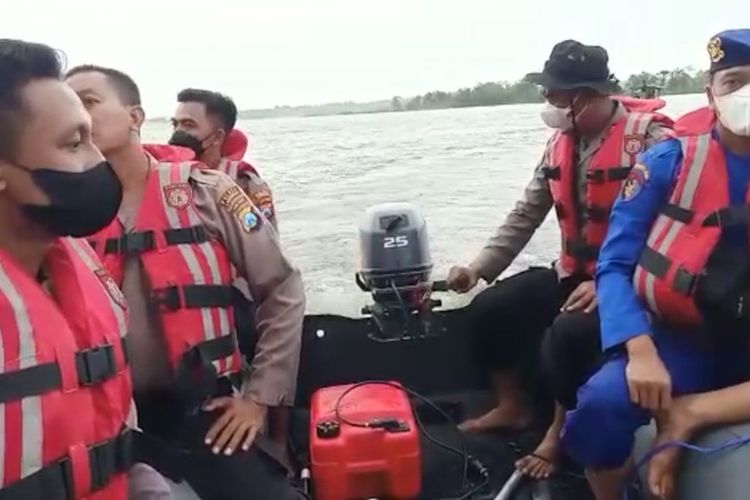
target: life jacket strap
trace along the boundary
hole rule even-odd
[[[717,227],[742,226],[747,226],[750,222],[750,206],[746,205],[734,205],[714,211],[703,220],[702,225],[705,227],[719,226]]]
[[[197,350],[203,360],[214,361],[226,358],[233,355],[237,349],[237,342],[235,333],[229,334],[196,344],[193,348]]]
[[[148,231],[134,232],[123,235],[117,238],[109,238],[105,242],[104,254],[120,254],[125,255],[142,253],[154,250],[156,247],[156,243],[154,231],[150,230]],[[198,244],[203,243],[209,240],[209,236],[207,230],[202,226],[192,226],[186,228],[170,229],[163,231],[164,237],[166,242],[169,246],[184,244]],[[94,239],[89,242],[93,248],[96,248],[97,243]]]
[[[690,224],[692,221],[695,215],[694,211],[685,208],[675,204],[669,203],[662,208],[661,213],[666,216],[676,221],[680,222],[684,224]]]
[[[226,308],[232,306],[232,287],[224,285],[186,285],[184,286],[173,286],[162,288],[152,290],[151,303],[157,307],[162,312],[179,310],[184,308],[188,309],[203,308]]]
[[[41,395],[62,387],[62,376],[57,362],[50,362],[10,372],[0,374],[0,404],[10,401],[15,401],[28,397]],[[103,382],[113,377],[119,372],[114,354],[114,348],[112,344],[107,344],[94,348],[81,351],[75,353],[75,362],[79,386],[92,386]],[[127,352],[128,348],[127,338],[123,336],[122,343],[123,352]],[[125,356],[126,364],[129,356]]]
[[[585,216],[588,221],[599,223],[607,223],[609,219],[610,214],[610,210],[604,207],[593,205],[589,205],[585,210]]]
[[[599,248],[595,246],[587,244],[585,241],[571,240],[566,240],[564,243],[564,249],[565,254],[575,258],[575,259],[583,261],[594,261],[598,258]]]
[[[74,484],[71,461],[69,457],[65,457],[20,480],[0,489],[0,500],[27,500],[31,499],[60,500],[75,500]],[[131,452],[133,437],[133,431],[126,429],[113,439],[88,447],[90,474],[90,491],[95,492],[106,486],[115,475],[125,473],[132,465],[133,461]]]
[[[647,246],[643,250],[639,263],[644,270],[658,278],[664,280],[668,272],[673,265],[673,261],[666,256]],[[670,286],[675,291],[683,295],[688,296],[692,295],[697,282],[698,276],[687,271],[684,267],[681,266],[676,270],[674,278]]]
[[[625,180],[627,178],[632,167],[628,166],[626,167],[617,167],[605,169],[589,169],[586,173],[586,179],[591,183],[618,182]]]
[[[545,166],[541,168],[544,179],[549,180],[561,180],[561,171],[560,167],[555,167]]]

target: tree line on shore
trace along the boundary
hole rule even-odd
[[[525,80],[514,82],[487,82],[478,84],[471,88],[463,88],[453,92],[433,91],[407,99],[397,96],[392,98],[390,107],[392,111],[403,111],[496,105],[541,102],[542,97],[537,86]],[[636,94],[645,87],[658,87],[663,95],[686,94],[703,92],[707,79],[707,72],[687,67],[653,73],[643,72],[630,76],[627,80],[616,83],[616,90],[621,93]]]

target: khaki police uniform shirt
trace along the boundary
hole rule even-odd
[[[496,231],[471,265],[487,282],[493,281],[507,268],[523,249],[554,206],[554,202],[548,180],[544,178],[542,167],[553,142],[551,138],[541,159],[535,169],[533,177],[526,187],[523,196],[507,216],[504,222]],[[611,128],[607,126],[599,137],[586,141],[580,141],[577,146],[578,150],[577,177],[580,201],[586,199],[587,182],[585,174],[594,156],[606,139]],[[651,122],[646,132],[646,147],[649,147],[669,132],[669,128],[660,123]],[[610,121],[610,125],[623,118],[628,112],[622,104],[617,103],[617,107]],[[556,265],[559,276],[564,278],[564,271]]]
[[[238,212],[252,203],[236,184],[220,171],[195,169],[191,174],[190,181],[193,191],[193,204],[210,235],[224,243],[234,266],[247,283],[256,304],[256,322],[259,334],[251,367],[251,373],[243,388],[243,393],[255,401],[268,406],[292,405],[295,392],[301,344],[301,334],[305,305],[304,291],[300,274],[284,256],[280,247],[276,232],[263,217],[259,217],[260,224],[249,230],[240,222]],[[138,256],[131,256],[125,261],[123,291],[129,302],[130,314],[133,383],[136,391],[169,388],[172,378],[161,330],[158,312],[151,307],[147,299],[149,291],[148,279]],[[118,216],[126,232],[132,231],[140,200],[125,200]]]

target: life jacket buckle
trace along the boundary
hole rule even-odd
[[[594,205],[589,205],[591,206],[586,207],[585,214],[588,221],[600,223],[607,223],[610,215],[610,211],[603,207]]]
[[[545,166],[541,168],[544,179],[549,180],[554,180],[559,181],[561,178],[561,168],[552,166]]]
[[[151,299],[152,305],[156,306],[159,312],[166,312],[175,311],[181,308],[184,302],[181,288],[176,285],[152,290]]]
[[[154,249],[154,231],[148,231],[136,232],[125,234],[118,238],[107,239],[104,248],[104,254],[117,254],[124,255],[144,253]]]
[[[76,353],[76,365],[79,384],[85,386],[95,385],[113,376],[116,372],[116,364],[113,347],[110,343],[106,345],[82,351]]]
[[[605,180],[605,170],[599,169],[590,169],[586,171],[586,179],[591,183],[603,183]]]

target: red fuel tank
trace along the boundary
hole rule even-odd
[[[351,385],[330,387],[318,390],[313,396],[311,404],[310,443],[311,468],[316,500],[345,500],[374,498],[413,499],[419,494],[421,487],[421,461],[418,429],[408,396],[403,390],[389,385],[377,384],[359,385],[346,394],[339,404],[340,421],[336,415],[335,406],[344,392],[350,389]]]

